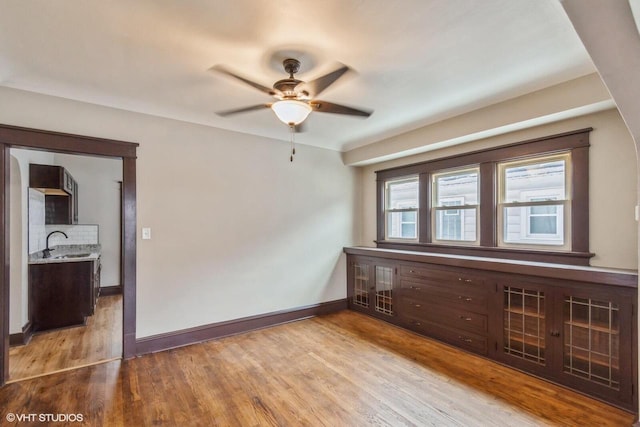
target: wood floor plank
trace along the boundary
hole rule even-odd
[[[117,361],[10,384],[0,390],[0,419],[4,420],[7,413],[82,413],[90,426],[140,426],[163,425],[218,426],[485,426],[489,425],[512,426],[631,426],[634,415],[560,387],[357,313],[344,311],[339,313],[300,321],[200,344],[144,356],[129,361]]]
[[[95,314],[87,318],[87,325],[50,331],[35,334],[27,345],[11,347],[9,353],[9,380],[13,381],[63,370],[121,357],[122,353],[122,295],[116,295],[98,297]]]

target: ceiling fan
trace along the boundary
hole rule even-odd
[[[323,113],[330,113],[364,117],[369,117],[372,112],[316,99],[316,97],[348,71],[349,67],[344,65],[327,74],[308,82],[298,80],[293,76],[300,70],[300,62],[292,58],[283,60],[283,67],[290,77],[274,82],[272,89],[243,77],[221,65],[217,65],[211,68],[212,71],[221,73],[239,80],[275,98],[274,102],[259,104],[251,106],[216,112],[220,116],[225,117],[230,115],[268,108],[271,108],[279,119],[293,129],[302,123],[312,111]]]

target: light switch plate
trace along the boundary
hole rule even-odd
[[[142,228],[142,239],[145,240],[150,240],[151,238],[151,228]]]

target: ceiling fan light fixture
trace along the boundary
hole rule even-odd
[[[302,101],[287,99],[285,99],[272,103],[271,108],[274,112],[280,121],[290,126],[294,126],[303,122],[308,116],[311,113],[312,109],[310,105]]]

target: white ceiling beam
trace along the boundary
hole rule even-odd
[[[584,115],[616,107],[597,73],[585,76],[445,120],[375,143],[344,152],[343,161],[346,165],[359,166],[385,161],[444,148],[485,138]]]
[[[640,80],[637,76],[640,72],[640,36],[629,1],[575,0],[564,0],[562,4],[567,14],[616,104],[637,146],[640,144]]]

